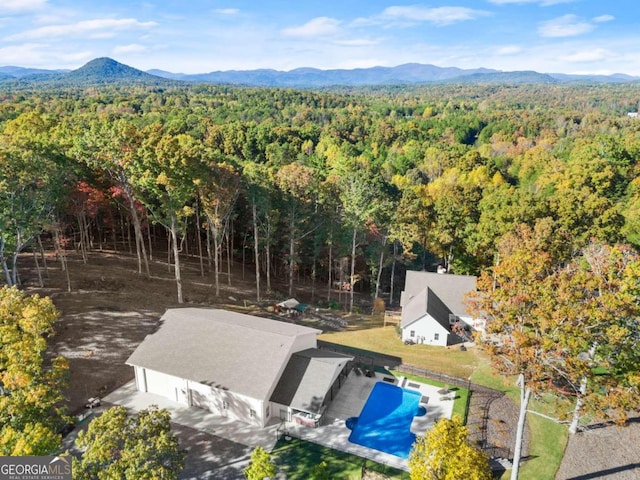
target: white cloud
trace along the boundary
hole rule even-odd
[[[88,35],[92,38],[107,38],[116,36],[118,31],[139,28],[145,29],[156,26],[157,22],[141,22],[132,18],[123,18],[119,19],[109,18],[103,18],[92,20],[85,20],[80,22],[61,25],[50,25],[19,33],[5,37],[5,40],[29,40],[43,38],[61,37],[84,36]]]
[[[316,37],[333,35],[337,33],[341,21],[328,17],[317,17],[300,26],[287,28],[281,30],[282,35],[289,37]]]
[[[544,6],[549,6],[566,3],[571,3],[577,0],[489,0],[489,2],[497,5],[514,4],[524,4],[537,3],[541,6],[546,7]]]
[[[222,8],[218,9],[215,9],[214,12],[221,15],[236,15],[240,13],[240,10],[235,8]]]
[[[614,16],[605,14],[605,15],[598,16],[593,18],[592,20],[595,22],[599,23],[608,22],[614,20],[615,18]]]
[[[67,51],[67,49],[57,49],[51,45],[46,43],[26,43],[24,44],[8,46],[0,48],[0,57],[4,65],[18,65],[24,67],[46,68],[50,69],[69,68],[77,68],[79,62],[85,62],[96,56],[94,52],[83,50],[79,50]]]
[[[349,40],[339,40],[332,43],[343,46],[354,47],[368,46],[372,46],[380,44],[381,40],[363,39],[353,39]]]
[[[553,38],[562,37],[569,37],[581,35],[592,31],[595,27],[591,24],[580,19],[574,15],[568,14],[539,24],[538,33],[543,37],[549,37]]]
[[[118,31],[132,29],[144,29],[156,26],[157,22],[141,22],[135,19],[129,18],[123,19],[98,19],[82,21],[72,24],[67,24],[51,25],[30,30],[20,33],[5,37],[5,40],[39,39],[44,38],[76,36],[90,36],[93,38],[105,38],[115,36]]]
[[[380,16],[384,20],[399,20],[405,22],[426,22],[441,26],[447,25],[463,21],[474,20],[480,17],[490,15],[490,12],[463,7],[439,7],[433,8],[418,6],[392,6],[385,9]]]
[[[40,51],[46,48],[47,44],[33,43],[26,43],[28,44],[17,45],[13,45],[0,48],[0,57],[2,60],[3,64],[17,64],[21,65],[28,64],[33,64],[42,60],[42,57]]]
[[[520,53],[522,50],[522,48],[518,46],[514,45],[507,45],[498,48],[495,53],[498,55],[514,55]]]
[[[581,51],[559,57],[564,61],[573,63],[590,62],[598,62],[604,60],[610,59],[614,57],[614,53],[606,49],[601,48],[597,48],[597,49]]]
[[[119,45],[114,47],[113,52],[115,54],[137,53],[141,53],[147,51],[148,49],[146,46],[138,44],[130,44],[128,45]]]
[[[16,13],[33,11],[41,9],[46,6],[48,0],[0,0],[0,13]]]

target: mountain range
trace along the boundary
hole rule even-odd
[[[316,88],[336,86],[372,86],[457,83],[544,84],[573,83],[613,83],[640,82],[640,78],[622,74],[606,75],[576,75],[539,73],[534,71],[516,71],[508,72],[483,68],[473,69],[463,69],[455,67],[439,67],[434,65],[413,63],[390,67],[374,67],[370,68],[322,70],[313,68],[300,68],[288,71],[281,71],[268,69],[217,71],[199,74],[174,73],[161,70],[142,71],[108,58],[97,58],[75,70],[48,70],[8,66],[0,67],[0,88],[49,86],[54,87],[136,83],[134,84],[159,85],[187,83],[206,83],[272,87],[287,87]]]

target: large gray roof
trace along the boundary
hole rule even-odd
[[[450,312],[458,316],[468,316],[464,299],[465,294],[476,290],[476,277],[466,275],[440,274],[431,272],[413,271],[406,271],[405,289],[402,293],[401,304],[403,308],[402,321],[402,326],[405,327],[428,312],[442,324],[448,330],[448,316],[444,314]]]
[[[278,384],[271,397],[271,401],[300,410],[313,413],[319,413],[326,395],[341,371],[349,360],[353,360],[353,357],[330,351],[317,349],[308,349],[296,353],[292,356]]]
[[[284,368],[297,338],[322,333],[318,330],[293,324],[223,310],[195,308],[168,309],[157,332],[146,337],[125,363],[142,367],[239,393],[254,398],[266,400]]]

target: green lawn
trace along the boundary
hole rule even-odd
[[[370,327],[370,323],[362,323],[367,326],[363,328],[356,321],[355,325],[350,323],[350,329],[340,332],[330,332],[320,335],[318,339],[338,344],[398,357],[406,364],[443,373],[460,378],[467,378],[471,375],[478,364],[478,359],[474,351],[462,351],[457,347],[446,348],[427,345],[404,345],[397,337],[394,327],[390,326],[385,327],[377,326]]]
[[[360,457],[301,440],[293,438],[289,440],[279,440],[271,454],[273,459],[281,473],[285,473],[288,480],[307,480],[311,478],[316,467],[324,460],[327,465],[327,478],[339,480],[361,480],[363,466],[370,470],[383,473],[392,479],[402,480],[409,479],[409,474],[374,462]]]

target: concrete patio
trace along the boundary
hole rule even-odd
[[[190,407],[167,399],[158,395],[137,391],[134,380],[108,395],[102,401],[123,406],[135,412],[142,410],[152,405],[156,405],[160,408],[167,409],[170,413],[172,422],[188,427],[238,443],[252,447],[260,446],[268,450],[273,449],[277,440],[276,434],[277,424],[263,428],[226,418],[196,407]]]
[[[438,418],[451,418],[453,406],[453,392],[445,397],[438,392],[439,388],[409,380],[403,377],[395,378],[388,374],[375,373],[374,378],[356,374],[355,369],[350,374],[324,415],[321,426],[317,428],[309,428],[292,422],[276,423],[266,428],[260,428],[226,418],[196,407],[189,407],[157,395],[137,391],[134,381],[130,382],[103,398],[104,402],[123,406],[135,412],[142,410],[152,405],[167,409],[171,414],[172,422],[244,445],[251,447],[261,446],[269,451],[273,449],[277,441],[278,432],[359,456],[399,469],[407,470],[407,460],[399,457],[351,443],[349,439],[351,431],[345,425],[346,418],[359,416],[375,383],[384,380],[422,393],[422,405],[426,407],[428,413],[421,417],[415,417],[410,430],[417,435],[423,435]]]
[[[354,369],[349,375],[346,381],[324,415],[322,425],[317,428],[309,428],[290,422],[286,423],[286,431],[292,436],[372,460],[379,463],[403,470],[408,470],[406,459],[372,449],[349,442],[351,431],[345,426],[346,418],[358,416],[366,402],[374,385],[385,377],[390,381],[393,377],[375,372],[375,377],[368,377],[364,375],[357,375]],[[453,391],[446,397],[438,393],[439,388],[400,378],[395,379],[395,383],[420,392],[427,403],[422,403],[427,409],[427,414],[421,417],[415,417],[410,430],[417,435],[422,435],[433,426],[434,422],[440,418],[450,418],[453,410]]]

